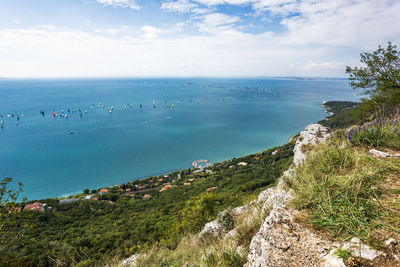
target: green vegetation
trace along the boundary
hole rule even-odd
[[[92,200],[85,199],[88,189],[84,194],[73,196],[79,200],[68,204],[60,204],[58,199],[48,199],[39,201],[53,208],[49,212],[24,210],[18,214],[24,218],[29,218],[34,227],[26,234],[28,243],[19,245],[9,251],[10,257],[23,260],[34,265],[46,266],[57,265],[102,266],[111,261],[121,259],[151,248],[154,244],[168,251],[177,247],[183,237],[192,235],[200,231],[206,222],[215,219],[219,212],[230,207],[238,206],[267,187],[273,185],[282,172],[288,168],[292,161],[294,143],[289,143],[280,147],[277,155],[270,155],[277,147],[255,154],[214,164],[208,172],[194,173],[192,169],[172,173],[167,176],[153,177],[111,188],[100,195],[99,190],[92,190]],[[219,263],[231,266],[244,260],[227,248],[214,255]],[[219,217],[228,227],[231,222],[227,213]],[[239,166],[238,162],[247,162],[247,166]],[[167,191],[159,192],[162,188],[170,185]],[[29,203],[21,203],[19,207],[23,208]],[[152,196],[144,200],[145,194]],[[189,181],[191,185],[183,185]]]
[[[396,158],[382,159],[373,158],[360,148],[354,146],[344,137],[338,137],[329,144],[319,144],[313,151],[304,165],[298,168],[298,175],[294,183],[296,194],[294,204],[297,208],[307,210],[310,215],[310,222],[314,225],[328,231],[335,237],[341,239],[349,239],[356,236],[373,245],[380,246],[383,240],[389,236],[394,235],[398,238],[400,237],[400,200],[397,196],[400,192],[400,160]]]
[[[318,122],[322,125],[330,128],[334,130],[337,129],[342,129],[360,123],[360,120],[357,115],[357,108],[361,104],[357,102],[341,101],[329,101],[322,106],[326,108],[327,112],[332,112],[333,114],[325,119]]]
[[[379,47],[376,51],[369,53],[365,52],[361,54],[361,62],[364,66],[352,68],[347,65],[346,72],[349,76],[350,84],[354,90],[361,90],[361,94],[368,96],[368,99],[364,99],[357,111],[358,117],[364,121],[370,121],[373,119],[398,118],[400,114],[400,53],[395,45],[390,42],[386,48]]]
[[[226,228],[225,232],[218,236],[214,236],[211,238],[207,236],[200,237],[193,234],[186,235],[175,249],[171,250],[159,244],[156,244],[145,252],[145,255],[139,258],[136,266],[140,267],[177,266],[185,266],[187,262],[194,266],[203,266],[212,267],[216,266],[237,267],[242,266],[247,261],[246,257],[249,251],[250,242],[252,238],[259,229],[266,216],[268,215],[269,211],[263,210],[257,205],[250,205],[250,208],[244,213],[239,216],[233,217],[226,211],[219,214],[219,217],[227,217],[232,218],[235,226],[235,234],[228,238],[224,237],[227,232],[231,228]]]
[[[348,249],[337,248],[337,250],[333,253],[337,256],[342,259],[343,259],[344,262],[347,262],[348,259],[351,255],[351,251]]]
[[[19,194],[22,190],[22,183],[18,183],[18,190],[9,189],[8,186],[13,183],[11,178],[5,178],[0,181],[0,266],[16,266],[25,264],[23,259],[17,259],[12,256],[10,252],[16,249],[19,245],[26,244],[26,238],[25,234],[30,227],[29,221],[19,212],[19,208],[15,204]]]
[[[385,123],[381,124],[377,122],[373,123],[372,125],[360,127],[353,129],[351,129],[348,135],[348,139],[353,145],[358,146],[370,146],[383,148],[396,149],[396,150],[400,149],[400,130],[399,132],[400,125],[398,120],[390,123]]]

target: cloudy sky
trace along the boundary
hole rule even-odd
[[[375,50],[379,44],[385,45],[389,40],[400,45],[400,0],[160,0],[0,0],[0,77],[141,77],[145,76],[164,77],[192,77],[281,76],[309,76],[344,77],[344,65],[355,65],[359,60],[359,52]]]

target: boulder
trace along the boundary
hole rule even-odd
[[[277,203],[263,223],[258,233],[253,238],[250,245],[250,251],[248,255],[248,261],[246,266],[255,266],[259,267],[266,266],[316,266],[320,265],[321,259],[331,250],[332,244],[328,241],[324,240],[320,238],[310,230],[304,226],[296,222],[295,217],[298,212]]]
[[[377,257],[381,255],[383,252],[374,250],[367,245],[362,243],[360,239],[356,237],[355,237],[351,239],[350,243],[345,244],[343,247],[344,249],[348,249],[351,251],[351,255],[355,257],[358,257],[363,258],[369,260],[373,260]]]
[[[221,234],[224,229],[224,227],[217,221],[219,220],[214,220],[205,224],[204,228],[203,229],[200,233],[200,237],[203,237],[208,235],[212,235],[216,236],[220,234]]]
[[[374,149],[370,149],[372,150],[369,150],[369,153],[376,157],[390,157],[391,155],[391,154],[384,152]]]
[[[321,260],[321,266],[326,267],[344,267],[346,266],[341,258],[337,257],[335,254],[336,249],[333,249],[328,255],[324,256]]]

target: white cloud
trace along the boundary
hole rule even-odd
[[[225,4],[236,5],[242,5],[252,3],[258,0],[193,0],[195,1],[202,4],[210,6]]]
[[[240,19],[239,17],[235,16],[231,16],[221,13],[214,13],[210,14],[203,16],[204,23],[208,26],[216,26],[221,25],[232,24],[239,21]]]
[[[176,1],[162,2],[161,8],[167,11],[175,12],[180,13],[185,13],[189,12],[198,7],[198,5],[190,2],[187,0],[180,0]]]
[[[281,24],[286,30],[278,32],[246,33],[243,27],[244,18],[216,12],[190,15],[190,20],[172,25],[164,25],[160,28],[150,25],[131,27],[103,28],[97,26],[99,30],[92,32],[49,25],[33,28],[4,29],[0,31],[0,76],[18,77],[97,76],[244,76],[273,76],[277,75],[316,76],[344,76],[344,66],[357,62],[361,51],[376,49],[379,43],[383,45],[390,40],[400,45],[400,28],[396,27],[400,17],[400,2],[385,0],[380,1],[370,0],[304,1],[258,0],[251,3],[254,9],[260,2],[259,10],[270,12],[282,18]],[[199,32],[193,32],[193,26],[198,28]],[[200,5],[192,8],[202,8]],[[194,2],[182,1],[190,4]]]
[[[161,32],[161,30],[155,27],[147,25],[146,25],[141,28],[144,33],[143,37],[146,38],[154,38],[158,35],[157,34]]]
[[[106,6],[110,6],[126,8],[130,8],[134,10],[139,10],[140,8],[140,7],[136,2],[135,0],[96,0],[97,2],[102,4]]]

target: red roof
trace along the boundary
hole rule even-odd
[[[39,202],[34,202],[36,203],[26,205],[24,208],[24,210],[40,211],[44,211],[44,206],[47,204]]]

